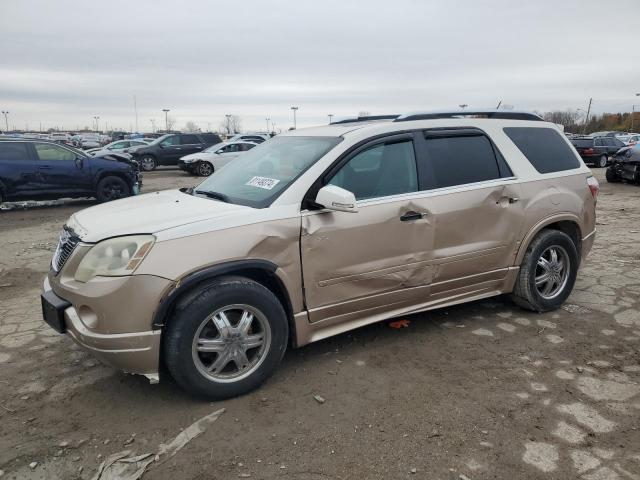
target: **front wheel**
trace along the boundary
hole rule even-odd
[[[614,169],[614,166],[610,166],[606,171],[605,174],[607,182],[612,183],[616,183],[620,182],[620,179],[616,173]]]
[[[575,282],[579,265],[579,258],[577,249],[571,238],[566,234],[557,230],[543,230],[534,239],[529,246],[522,262],[512,297],[515,303],[526,309],[540,312],[544,312],[557,309],[565,302],[572,290]]]
[[[209,399],[222,399],[244,394],[258,387],[273,373],[283,357],[288,343],[288,322],[282,305],[272,292],[260,284],[245,278],[229,278],[201,287],[180,302],[163,335],[164,357],[169,371],[179,385],[192,394]]]
[[[606,155],[601,155],[597,161],[596,164],[597,167],[602,168],[606,167],[608,162],[608,159]]]
[[[151,155],[146,155],[141,158],[140,163],[140,167],[145,171],[151,171],[156,169],[157,165],[156,159]]]
[[[108,176],[101,179],[98,183],[96,190],[96,197],[98,201],[102,203],[130,196],[130,189],[127,183],[122,178],[115,176]]]
[[[199,176],[206,177],[210,176],[214,171],[214,169],[212,165],[208,162],[204,161],[200,161],[198,164],[197,169],[197,173]]]

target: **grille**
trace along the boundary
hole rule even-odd
[[[80,239],[70,227],[64,226],[60,236],[59,241],[52,260],[52,268],[56,273],[60,271],[75,249]]]

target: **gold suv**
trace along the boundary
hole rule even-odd
[[[232,161],[195,188],[157,192],[92,207],[74,214],[64,226],[42,294],[44,321],[112,365],[157,381],[160,362],[185,390],[210,398],[232,397],[256,388],[276,369],[288,346],[297,347],[384,319],[508,293],[519,306],[536,311],[556,310],[571,293],[580,264],[594,244],[597,182],[558,127],[528,113],[485,111],[481,112],[443,112],[355,119],[279,135]]]

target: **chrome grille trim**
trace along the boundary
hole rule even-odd
[[[53,256],[51,264],[52,269],[58,274],[75,249],[80,241],[80,239],[73,230],[65,225],[60,235],[59,242]]]

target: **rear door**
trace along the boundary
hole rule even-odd
[[[36,163],[30,145],[24,142],[0,141],[0,187],[3,191],[4,196],[8,198],[28,196],[38,189]]]
[[[62,146],[56,144],[44,143],[34,143],[37,160],[38,182],[41,189],[52,192],[69,193],[76,192],[91,191],[93,187],[92,182],[92,178],[89,160]]]
[[[474,285],[481,285],[485,288],[495,288],[496,282],[504,278],[517,250],[518,234],[524,221],[520,187],[501,153],[484,132],[478,129],[454,129],[450,130],[427,130],[419,137],[419,156],[422,163],[422,182],[431,193],[430,197],[424,199],[423,205],[432,226],[434,235],[430,259],[434,266],[433,281],[431,291],[432,295],[445,295],[449,292]]]
[[[182,155],[180,156],[202,151],[205,146],[196,134],[184,134],[180,136]]]

